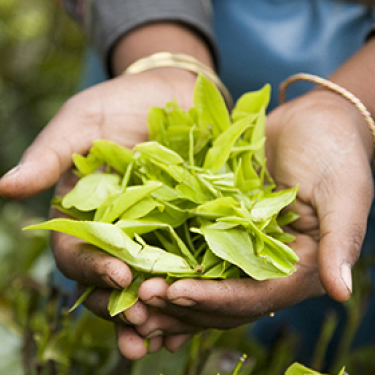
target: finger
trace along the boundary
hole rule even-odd
[[[136,331],[142,336],[146,338],[150,338],[154,337],[170,335],[183,334],[189,333],[189,334],[197,332],[200,329],[197,326],[183,322],[182,321],[171,316],[165,314],[159,311],[150,312],[147,320],[142,324],[136,327]]]
[[[167,303],[167,290],[169,287],[169,285],[164,278],[157,277],[144,281],[139,288],[138,293],[139,298],[146,304],[154,307],[161,308],[165,308]]]
[[[187,342],[193,337],[193,335],[187,334],[180,334],[182,335],[167,336],[165,337],[163,342],[164,346],[168,351],[173,353],[177,351],[179,349]]]
[[[297,266],[297,271],[290,276],[278,279],[262,281],[257,281],[250,278],[219,280],[180,280],[171,285],[167,292],[168,301],[180,308],[185,308],[185,317],[180,316],[181,319],[195,319],[195,324],[205,326],[227,324],[226,328],[248,322],[301,301],[307,298],[324,294],[320,282],[316,260],[317,242],[308,236],[298,235],[293,245],[298,253],[300,260]],[[215,322],[211,317],[215,313]]]
[[[148,352],[148,347],[147,341],[138,334],[133,327],[125,326],[121,326],[117,326],[118,346],[121,353],[127,358],[131,360],[137,360],[145,356]]]
[[[232,328],[248,321],[247,317],[241,320],[237,317],[220,316],[216,316],[214,323],[212,320],[212,315],[191,310],[185,307],[181,307],[170,303],[167,298],[167,292],[169,285],[164,278],[153,278],[144,282],[139,289],[139,294],[145,304],[162,309],[166,314],[153,315],[153,317],[148,320],[146,325],[141,327],[146,336],[152,334],[169,334],[173,335],[190,332],[194,332],[198,330],[198,326],[217,328]],[[178,317],[181,321],[177,321],[170,316]],[[189,324],[181,324],[182,321]]]
[[[137,301],[136,303],[129,308],[124,311],[123,314],[128,322],[133,325],[137,326],[145,323],[149,316],[149,313],[147,307],[141,301]]]
[[[108,307],[111,291],[107,289],[95,289],[86,299],[83,304],[91,311],[100,318],[111,321],[117,324],[128,324],[135,325],[144,323],[148,319],[148,314],[147,307],[142,303],[138,301],[135,304],[125,311],[117,315],[112,317],[108,311]],[[84,286],[80,285],[78,289],[81,294],[85,290]]]
[[[340,169],[339,175],[332,172],[330,179],[316,191],[316,202],[320,223],[321,239],[319,253],[320,276],[323,285],[330,296],[337,301],[345,301],[350,298],[352,291],[352,281],[351,270],[359,257],[366,230],[368,213],[370,209],[373,196],[373,186],[370,169],[365,159],[359,162],[353,162],[350,166]]]
[[[237,317],[221,316],[215,316],[215,322],[212,321],[212,315],[205,312],[202,313],[189,308],[192,301],[181,300],[177,301],[178,306],[174,303],[170,303],[167,297],[167,293],[169,286],[165,279],[159,278],[154,278],[144,282],[139,289],[142,295],[145,304],[161,309],[168,315],[159,316],[157,321],[156,319],[147,322],[148,327],[152,324],[156,325],[160,323],[159,328],[152,327],[153,330],[160,330],[160,332],[165,333],[166,329],[161,330],[160,325],[164,326],[169,325],[169,329],[167,332],[174,335],[183,333],[196,331],[198,326],[217,328],[232,328],[237,326],[242,323],[248,322],[247,318],[241,320]],[[180,323],[173,325],[174,320],[169,317],[174,316],[189,324],[189,326],[186,326]]]
[[[99,138],[99,128],[100,120],[98,111],[93,106],[86,98],[83,103],[81,95],[77,95],[68,101],[51,121],[38,136],[31,145],[25,152],[17,166],[1,178],[0,183],[0,194],[4,197],[14,199],[21,199],[32,196],[40,192],[53,186],[63,172],[72,165],[72,153],[86,153],[90,147],[93,140]]]
[[[88,286],[93,285],[98,287],[125,288],[131,283],[132,275],[129,267],[124,262],[117,258],[111,256],[92,245],[85,242],[75,237],[59,232],[52,231],[51,236],[51,243],[57,267],[66,277]]]
[[[149,339],[149,343],[148,352],[150,353],[154,353],[162,349],[163,347],[163,337],[161,336],[157,336]]]

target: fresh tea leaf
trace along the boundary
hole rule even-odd
[[[211,170],[213,173],[218,172],[221,168],[227,161],[230,155],[232,149],[238,139],[252,124],[245,119],[234,124],[221,133],[215,140],[212,147],[209,150],[206,156],[203,167],[205,169]]]
[[[66,219],[54,219],[47,222],[29,226],[25,228],[26,230],[33,229],[43,229],[54,230],[74,236],[94,245],[112,255],[124,261],[137,270],[143,272],[161,274],[173,273],[175,274],[193,272],[186,261],[181,257],[167,252],[159,248],[152,246],[143,246],[135,242],[120,229],[116,226],[108,223],[75,221]]]
[[[184,160],[178,154],[171,150],[156,142],[144,142],[135,146],[135,150],[136,150],[149,157],[154,160],[170,165],[168,164],[174,165],[183,164]]]
[[[218,137],[223,132],[230,127],[230,117],[224,100],[221,94],[213,83],[202,75],[199,75],[196,84],[194,94],[194,103],[199,119],[199,126],[206,128],[211,128],[214,138]]]
[[[101,217],[97,217],[94,219],[109,223],[114,221],[120,217],[128,209],[154,191],[160,188],[162,184],[158,182],[153,182],[149,181],[146,185],[140,186],[134,186],[127,188],[125,192],[117,197],[106,209]]]
[[[236,103],[232,112],[232,117],[234,122],[239,120],[249,115],[256,115],[263,110],[267,108],[270,98],[271,91],[271,87],[268,83],[259,90],[243,94]]]
[[[74,189],[67,193],[63,198],[61,204],[66,209],[75,208],[81,211],[88,211],[95,210],[110,196],[121,191],[120,176],[115,174],[93,173],[80,178]]]
[[[321,373],[308,368],[299,363],[294,363],[286,370],[285,375],[325,375]],[[342,368],[339,373],[338,375],[344,375],[345,371],[345,368]]]
[[[93,146],[90,151],[90,154],[99,159],[103,161],[103,163],[113,168],[118,172],[124,174],[128,165],[132,161],[133,155],[133,151],[130,150],[115,143],[108,140],[95,140]]]
[[[110,296],[109,300],[108,309],[109,312],[112,317],[128,309],[135,304],[138,300],[138,290],[140,286],[144,280],[141,276],[136,276],[127,288],[123,289],[113,289]]]
[[[226,260],[240,268],[249,276],[257,280],[265,280],[289,275],[289,271],[288,273],[283,272],[265,259],[257,256],[254,251],[252,242],[246,230],[241,228],[235,228],[224,230],[216,229],[214,225],[208,225],[201,228],[203,234],[213,253],[220,258]]]
[[[278,214],[282,209],[286,207],[294,201],[296,197],[298,191],[298,187],[290,189],[271,193],[265,195],[262,199],[255,203],[251,211],[251,215],[255,220],[262,221],[266,220],[271,217]]]

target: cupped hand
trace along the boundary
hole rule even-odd
[[[225,329],[253,321],[261,317],[309,298],[326,293],[335,300],[342,301],[349,299],[352,291],[351,270],[359,256],[366,229],[367,219],[373,195],[372,175],[369,161],[372,155],[372,142],[371,135],[361,115],[353,105],[336,94],[322,90],[316,90],[279,107],[270,114],[267,121],[267,156],[269,169],[280,189],[293,187],[299,184],[296,209],[301,218],[287,229],[295,235],[296,239],[291,245],[300,257],[296,272],[289,277],[259,282],[249,278],[217,281],[209,280],[180,280],[170,286],[160,279],[157,285],[155,280],[146,281],[139,290],[140,297],[146,304],[157,307],[164,313],[153,317],[137,327],[139,334],[155,332],[165,337],[164,345],[172,351],[185,341],[174,339],[174,335],[188,334],[195,330],[211,327]],[[170,319],[177,319],[180,324],[175,324]]]
[[[196,78],[194,74],[178,69],[161,68],[136,75],[124,75],[92,87],[72,97],[66,103],[25,152],[17,167],[0,179],[0,194],[4,197],[14,199],[23,199],[34,195],[52,186],[57,182],[56,194],[62,196],[72,189],[77,180],[71,171],[72,163],[72,154],[86,154],[95,139],[107,139],[130,148],[140,142],[147,140],[147,121],[148,111],[151,106],[163,107],[169,101],[176,100],[182,108],[187,109],[192,106],[192,95]],[[112,288],[123,288],[130,284],[132,277],[129,267],[123,262],[76,238],[55,231],[52,235],[52,246],[57,266],[65,276],[78,282],[82,289],[89,285],[98,287],[86,301],[86,306],[101,317],[110,319],[107,310],[108,297]],[[134,333],[133,345],[124,350],[124,355],[133,358],[142,357],[147,351],[144,344],[144,338],[135,333],[133,325],[144,323],[150,314],[143,303],[138,302],[130,309],[112,320]],[[58,211],[52,210],[51,217],[62,216]],[[159,339],[151,339],[150,351]]]

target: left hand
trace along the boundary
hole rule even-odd
[[[239,326],[309,298],[327,293],[335,300],[342,301],[349,299],[352,291],[351,270],[359,256],[366,229],[367,218],[373,197],[373,186],[371,170],[369,161],[372,155],[372,138],[361,115],[355,107],[337,94],[318,89],[279,107],[269,115],[267,123],[267,153],[269,169],[280,189],[289,188],[300,184],[295,211],[301,216],[289,229],[297,238],[291,245],[300,258],[296,272],[289,277],[259,282],[249,278],[221,280],[180,280],[170,286],[162,279],[151,279],[142,284],[138,294],[145,304],[159,308],[159,312],[150,315],[146,322],[135,328],[143,338],[153,333],[164,337],[159,343],[172,351],[177,349],[193,331],[209,327],[223,329]],[[125,349],[129,344],[119,329],[119,345]]]

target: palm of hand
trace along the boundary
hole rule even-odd
[[[353,106],[334,94],[323,92],[315,92],[276,109],[270,114],[267,123],[267,153],[270,171],[280,188],[288,188],[300,184],[295,211],[301,216],[289,229],[297,238],[292,245],[300,258],[297,272],[288,278],[256,282],[250,279],[217,281],[183,280],[167,286],[156,288],[152,280],[145,282],[140,291],[140,296],[151,305],[162,307],[166,313],[189,325],[189,329],[181,324],[168,325],[168,315],[155,317],[152,326],[158,326],[169,334],[192,332],[194,328],[205,327],[230,328],[256,319],[271,312],[291,305],[308,298],[327,292],[332,298],[342,301],[350,298],[351,288],[350,269],[358,258],[366,227],[367,217],[372,198],[372,180],[369,164],[371,139],[361,117]],[[137,327],[143,335],[151,323]],[[155,296],[166,301],[165,306],[155,301]]]

